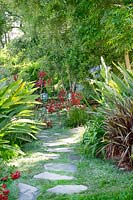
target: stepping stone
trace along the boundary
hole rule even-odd
[[[47,192],[49,192],[59,194],[68,194],[79,193],[87,190],[87,186],[81,185],[56,185],[58,186],[48,189]]]
[[[39,174],[34,176],[34,178],[39,179],[56,180],[71,180],[75,178],[73,176],[61,175],[55,173],[43,172],[45,173],[41,173]]]
[[[70,133],[81,133],[85,131],[85,128],[83,127],[78,127],[76,128],[70,129]]]
[[[19,200],[36,200],[38,195],[39,195],[39,189],[35,187],[31,186],[27,184],[21,183],[19,183],[18,186],[20,192],[19,195]]]
[[[43,143],[43,146],[53,147],[56,146],[66,145],[68,143],[62,142],[51,142],[47,143]]]
[[[58,154],[46,154],[46,158],[49,159],[54,159],[52,160],[57,159],[61,156]]]
[[[72,161],[79,161],[81,159],[79,155],[73,154],[69,154],[68,157],[69,160]]]
[[[60,157],[60,154],[52,153],[47,153],[40,155],[36,155],[35,160],[45,160],[54,159],[52,160],[57,159]],[[34,161],[34,156],[33,159]]]
[[[57,136],[61,135],[61,133],[53,133],[53,135]]]
[[[59,171],[71,172],[72,173],[76,172],[76,166],[72,164],[64,163],[47,163],[49,164],[45,164],[44,167],[46,170]]]
[[[39,135],[36,137],[40,139],[49,138],[49,136],[43,135]]]
[[[51,148],[47,149],[47,152],[61,152],[59,153],[68,152],[72,152],[72,148],[67,148],[63,147],[65,148]]]

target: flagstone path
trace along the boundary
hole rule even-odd
[[[46,150],[46,155],[52,153],[57,154],[55,153],[59,153],[53,159],[58,161],[56,162],[49,162],[45,164],[44,165],[43,170],[44,168],[44,172],[33,175],[33,179],[44,180],[45,184],[45,180],[54,181],[58,180],[58,181],[62,180],[66,180],[70,181],[70,184],[65,185],[65,184],[56,186],[47,190],[47,192],[51,193],[55,193],[56,195],[61,194],[69,194],[79,193],[87,190],[87,186],[83,185],[81,185],[71,184],[71,180],[76,180],[75,176],[73,175],[75,174],[77,170],[77,166],[80,159],[79,155],[75,154],[74,151],[73,144],[77,143],[79,141],[80,137],[80,133],[84,131],[82,127],[81,127],[70,130],[67,134],[65,133],[53,133],[50,129],[44,131],[39,134],[38,138],[43,141],[44,141],[43,146]],[[19,200],[36,200],[38,195],[39,195],[39,188],[34,187],[23,183],[19,183],[18,187],[19,187],[20,194],[19,196]],[[64,163],[60,162],[59,158],[60,158],[59,154],[66,154],[68,157],[69,162],[68,163]]]

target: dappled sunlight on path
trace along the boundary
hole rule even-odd
[[[52,137],[50,133],[48,138],[49,142],[45,143],[42,144],[45,146],[53,147],[55,146],[68,145],[75,144],[79,142],[80,142],[80,140],[85,130],[84,127],[78,127],[80,128],[75,128],[68,131],[70,132],[65,135],[61,133],[58,133],[58,138],[59,136],[58,140],[54,133],[53,132]],[[47,132],[42,132],[39,136],[39,137],[41,140],[45,140],[46,142],[48,134]],[[56,134],[57,136],[57,133]]]
[[[43,160],[46,161],[53,159],[55,159],[59,158],[60,155],[59,154],[49,153],[44,153],[36,152],[38,153],[34,153],[29,157],[24,157],[13,161],[10,165],[16,165],[14,166],[19,167],[23,164],[27,165],[36,163],[36,162],[43,161]]]

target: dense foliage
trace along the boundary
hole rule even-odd
[[[70,109],[68,112],[67,120],[66,121],[66,125],[69,127],[75,127],[83,125],[87,123],[88,119],[88,115],[86,111],[86,107],[85,109],[82,105],[81,107],[79,106],[75,106],[71,108]]]
[[[115,108],[122,116],[122,110],[125,110],[125,102],[128,97],[127,104],[132,102],[133,75],[131,71],[132,66],[133,38],[133,4],[131,0],[89,0],[66,1],[54,0],[48,1],[20,0],[0,0],[0,14],[1,18],[0,23],[0,40],[3,48],[0,55],[0,63],[4,69],[4,73],[1,78],[14,74],[15,81],[19,77],[26,81],[36,81],[37,92],[41,95],[38,101],[42,101],[43,95],[48,94],[53,100],[60,90],[68,92],[75,95],[78,83],[82,86],[89,82],[87,89],[83,87],[87,92],[85,93],[87,105],[88,99],[93,94],[92,89],[96,90],[96,97],[98,97],[98,103],[102,104],[102,108],[105,113],[106,131],[110,126],[110,119],[114,121],[117,113],[111,113]],[[51,114],[55,111],[61,110],[65,107],[64,102],[70,103],[72,107],[68,112],[68,123],[71,127],[86,123],[88,117],[85,110],[79,107],[74,103],[63,99],[65,96],[59,96],[60,102],[53,101],[48,101],[46,110]],[[10,96],[6,100],[9,106],[1,118],[1,125],[5,121],[10,122],[9,126],[2,125],[2,142],[12,141],[15,145],[17,140],[21,143],[18,134],[18,129],[13,136],[7,133],[12,131],[16,125],[11,119],[12,117],[19,122],[19,128],[25,129],[26,125],[26,141],[28,135],[32,133],[33,129],[29,121],[28,126],[23,120],[24,124],[22,125],[19,119],[11,113],[9,104],[14,103],[14,97]],[[99,146],[103,147],[102,139],[104,134],[103,125],[103,118],[95,117],[88,123],[88,127],[84,136],[85,147],[92,150],[91,154],[96,155],[99,150]],[[15,21],[18,24],[17,28],[23,32],[22,36],[10,42],[10,32]],[[31,96],[28,91],[29,97],[24,100],[20,98],[21,94],[18,94],[17,107],[24,101],[28,103]],[[101,55],[104,57],[109,66],[107,67],[102,60],[103,67],[99,68]],[[112,61],[117,62],[125,63],[126,68],[124,67],[112,65]],[[105,138],[111,138],[113,133],[105,132]],[[131,156],[131,143],[128,149],[128,155]],[[11,87],[13,92],[15,87],[12,82]],[[16,112],[16,108],[13,104],[13,112]],[[4,39],[4,36],[9,37],[8,41]],[[93,71],[95,75],[92,83]],[[106,109],[111,111],[106,113]],[[129,129],[126,134],[129,135]],[[44,71],[46,74],[41,75]],[[122,119],[117,116],[118,120]],[[21,139],[23,138],[23,132]]]
[[[133,0],[44,0],[0,0],[0,162],[0,171],[1,175],[0,180],[0,199],[6,199],[10,198],[10,191],[11,181],[20,177],[20,171],[12,172],[8,167],[3,170],[3,159],[9,159],[20,154],[25,155],[23,151],[24,144],[32,141],[36,138],[36,134],[39,130],[38,125],[42,125],[44,129],[51,128],[55,125],[52,119],[56,117],[57,123],[63,133],[65,126],[70,127],[85,126],[85,131],[83,135],[81,147],[83,152],[92,157],[97,157],[111,159],[116,163],[118,167],[128,170],[133,169],[133,64]],[[118,183],[112,175],[115,167],[111,167],[111,173],[106,169],[101,170],[101,164],[99,168],[97,164],[97,158],[95,164],[96,170],[91,163],[91,158],[86,164],[84,159],[83,164],[87,170],[82,169],[84,178],[83,181],[86,185],[92,185],[91,192],[96,194],[91,199],[131,199],[131,185],[117,197],[109,192],[116,191],[115,184],[123,183],[123,178]],[[38,163],[38,153],[34,155],[37,159],[30,168],[25,176],[34,175],[34,168]],[[103,193],[100,197],[98,190],[104,186],[104,191],[107,189],[108,196]],[[85,196],[79,195],[79,199],[85,198],[88,199],[90,194],[85,193]],[[36,143],[42,147],[36,151],[45,152],[40,143]],[[90,182],[91,172],[95,178]],[[79,183],[81,182],[82,172],[79,177]],[[9,181],[9,190],[5,183]],[[114,172],[118,175],[117,180],[121,174]],[[125,185],[129,181],[128,176]],[[44,187],[41,194],[44,195]],[[107,65],[105,63],[103,57],[105,58]],[[40,156],[41,162],[42,166],[42,157]],[[119,189],[123,189],[120,184]],[[6,174],[7,170],[10,177]],[[111,176],[108,178],[109,172]],[[98,180],[99,184],[95,184]],[[24,170],[26,173],[26,166]]]
[[[12,82],[7,84],[5,79],[0,80],[0,157],[7,158],[15,154],[13,152],[17,151],[22,153],[19,148],[23,144],[24,140],[29,142],[33,137],[35,140],[35,136],[34,136],[38,129],[36,125],[36,123],[34,119],[33,112],[34,105],[36,104],[35,99],[38,96],[32,93],[36,90],[33,88],[33,84],[27,84],[21,80],[15,81]]]
[[[118,161],[118,166],[121,167],[128,168],[132,168],[132,144],[133,146],[132,140],[133,134],[132,130],[133,116],[132,110],[133,102],[133,72],[125,69],[124,67],[120,66],[116,66],[117,70],[118,70],[117,75],[117,76],[112,72],[108,70],[104,62],[103,63],[103,68],[105,68],[104,74],[102,70],[102,76],[104,80],[105,81],[98,81],[97,84],[99,91],[102,91],[99,101],[104,106],[103,109],[105,117],[105,128],[106,132],[104,136],[105,141],[108,143],[105,147],[106,151],[106,156],[109,158],[113,158],[113,159]]]
[[[60,83],[66,88],[72,88],[75,83],[80,82],[87,76],[88,78],[89,74],[88,70],[94,66],[98,66],[100,62],[100,56],[103,55],[110,66],[112,64],[112,60],[124,62],[124,56],[126,65],[129,69],[131,67],[130,63],[132,62],[132,40],[133,36],[132,27],[133,7],[132,2],[123,0],[115,1],[114,0],[110,1],[105,0],[95,1],[81,0],[83,1],[61,1],[57,0],[47,1],[34,1],[32,0],[28,1],[22,0],[23,1],[12,0],[14,1],[4,0],[4,1],[8,7],[7,12],[10,12],[13,16],[17,15],[17,20],[23,25],[19,28],[23,31],[24,35],[9,46],[10,54],[13,60],[9,63],[14,67],[14,72],[19,72],[23,78],[34,79],[38,68],[42,70],[49,71],[54,83]]]
[[[83,147],[85,154],[89,155],[93,157],[101,157],[105,156],[104,154],[103,147],[104,147],[106,143],[103,140],[103,136],[104,138],[105,131],[103,125],[104,127],[104,117],[102,112],[101,109],[98,111],[93,113],[91,117],[86,126],[85,132],[83,136]]]

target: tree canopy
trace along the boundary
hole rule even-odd
[[[61,1],[59,0],[37,0],[20,0],[3,0],[8,7],[8,12],[19,17],[22,23],[22,28],[24,32],[24,36],[14,43],[14,47],[15,55],[21,53],[21,58],[18,62],[25,60],[33,61],[34,62],[38,60],[41,66],[44,66],[52,72],[50,73],[56,74],[62,81],[67,82],[71,85],[73,81],[76,82],[82,80],[87,75],[88,77],[88,71],[91,67],[99,65],[101,55],[105,58],[107,63],[111,65],[112,61],[122,62],[123,64],[125,58],[126,67],[131,68],[132,57],[130,57],[133,50],[133,5],[132,0],[82,0],[65,0]]]

